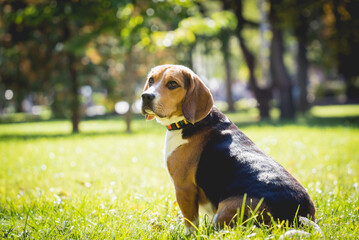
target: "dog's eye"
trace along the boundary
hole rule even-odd
[[[150,87],[154,82],[154,78],[150,77],[152,78],[149,78],[148,82]]]
[[[170,81],[165,85],[169,88],[167,89],[171,89],[171,90],[179,87],[179,84],[177,82],[173,81]]]

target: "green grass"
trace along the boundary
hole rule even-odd
[[[70,135],[71,125],[66,121],[34,122],[28,123],[0,124],[0,238],[47,239],[184,239],[277,239],[288,227],[279,225],[268,228],[251,223],[245,226],[217,231],[212,228],[209,220],[202,216],[199,231],[191,237],[185,236],[179,208],[175,201],[174,189],[163,164],[162,150],[164,142],[165,129],[154,121],[148,122],[142,119],[134,119],[132,135],[124,133],[125,126],[123,120],[116,119],[84,121],[80,124],[81,134]],[[247,123],[243,114],[228,114],[251,139],[285,167],[307,188],[315,203],[317,210],[317,222],[322,229],[326,239],[359,239],[359,133],[358,114],[341,114],[341,118],[329,114],[330,118],[313,115],[306,120],[280,122],[276,121],[255,122]],[[313,235],[310,239],[319,239],[319,235]]]
[[[359,109],[359,105],[345,105],[337,106],[333,105],[335,106],[316,106],[311,109],[311,113],[319,117],[358,117]]]

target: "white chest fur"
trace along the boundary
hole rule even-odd
[[[167,130],[166,134],[164,150],[164,154],[165,166],[167,166],[167,159],[171,154],[174,150],[175,150],[180,146],[184,144],[188,143],[188,140],[183,139],[182,136],[182,130],[178,130],[172,131]]]

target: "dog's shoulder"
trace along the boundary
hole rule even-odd
[[[240,148],[247,149],[252,147],[256,150],[260,150],[256,146],[234,123],[230,121],[228,117],[215,107],[213,107],[211,111],[206,118],[197,123],[190,127],[183,130],[182,135],[182,139],[188,139],[196,135],[199,135],[204,133],[207,135],[206,140],[205,147],[207,148],[205,152],[208,152],[208,150],[218,152],[224,154],[229,150],[234,150]]]
[[[210,133],[211,135],[216,134],[221,134],[222,131],[231,129],[234,130],[238,130],[238,129],[219,109],[214,106],[213,106],[211,111],[210,112],[205,118],[189,127],[183,129],[182,133],[182,137],[185,138],[190,138],[195,135],[206,133]]]

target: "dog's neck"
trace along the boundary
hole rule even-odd
[[[177,122],[171,124],[166,126],[169,131],[178,130],[186,127],[190,124],[185,118],[184,120]]]
[[[167,118],[162,118],[156,117],[156,119],[160,124],[165,125],[168,130],[171,131],[175,130],[179,130],[189,125],[190,123],[183,117],[185,116],[173,116],[175,117]]]
[[[184,120],[185,119],[184,116],[172,116],[168,118],[161,118],[157,116],[156,117],[157,122],[158,122],[162,125],[166,126],[166,127],[170,125]]]

